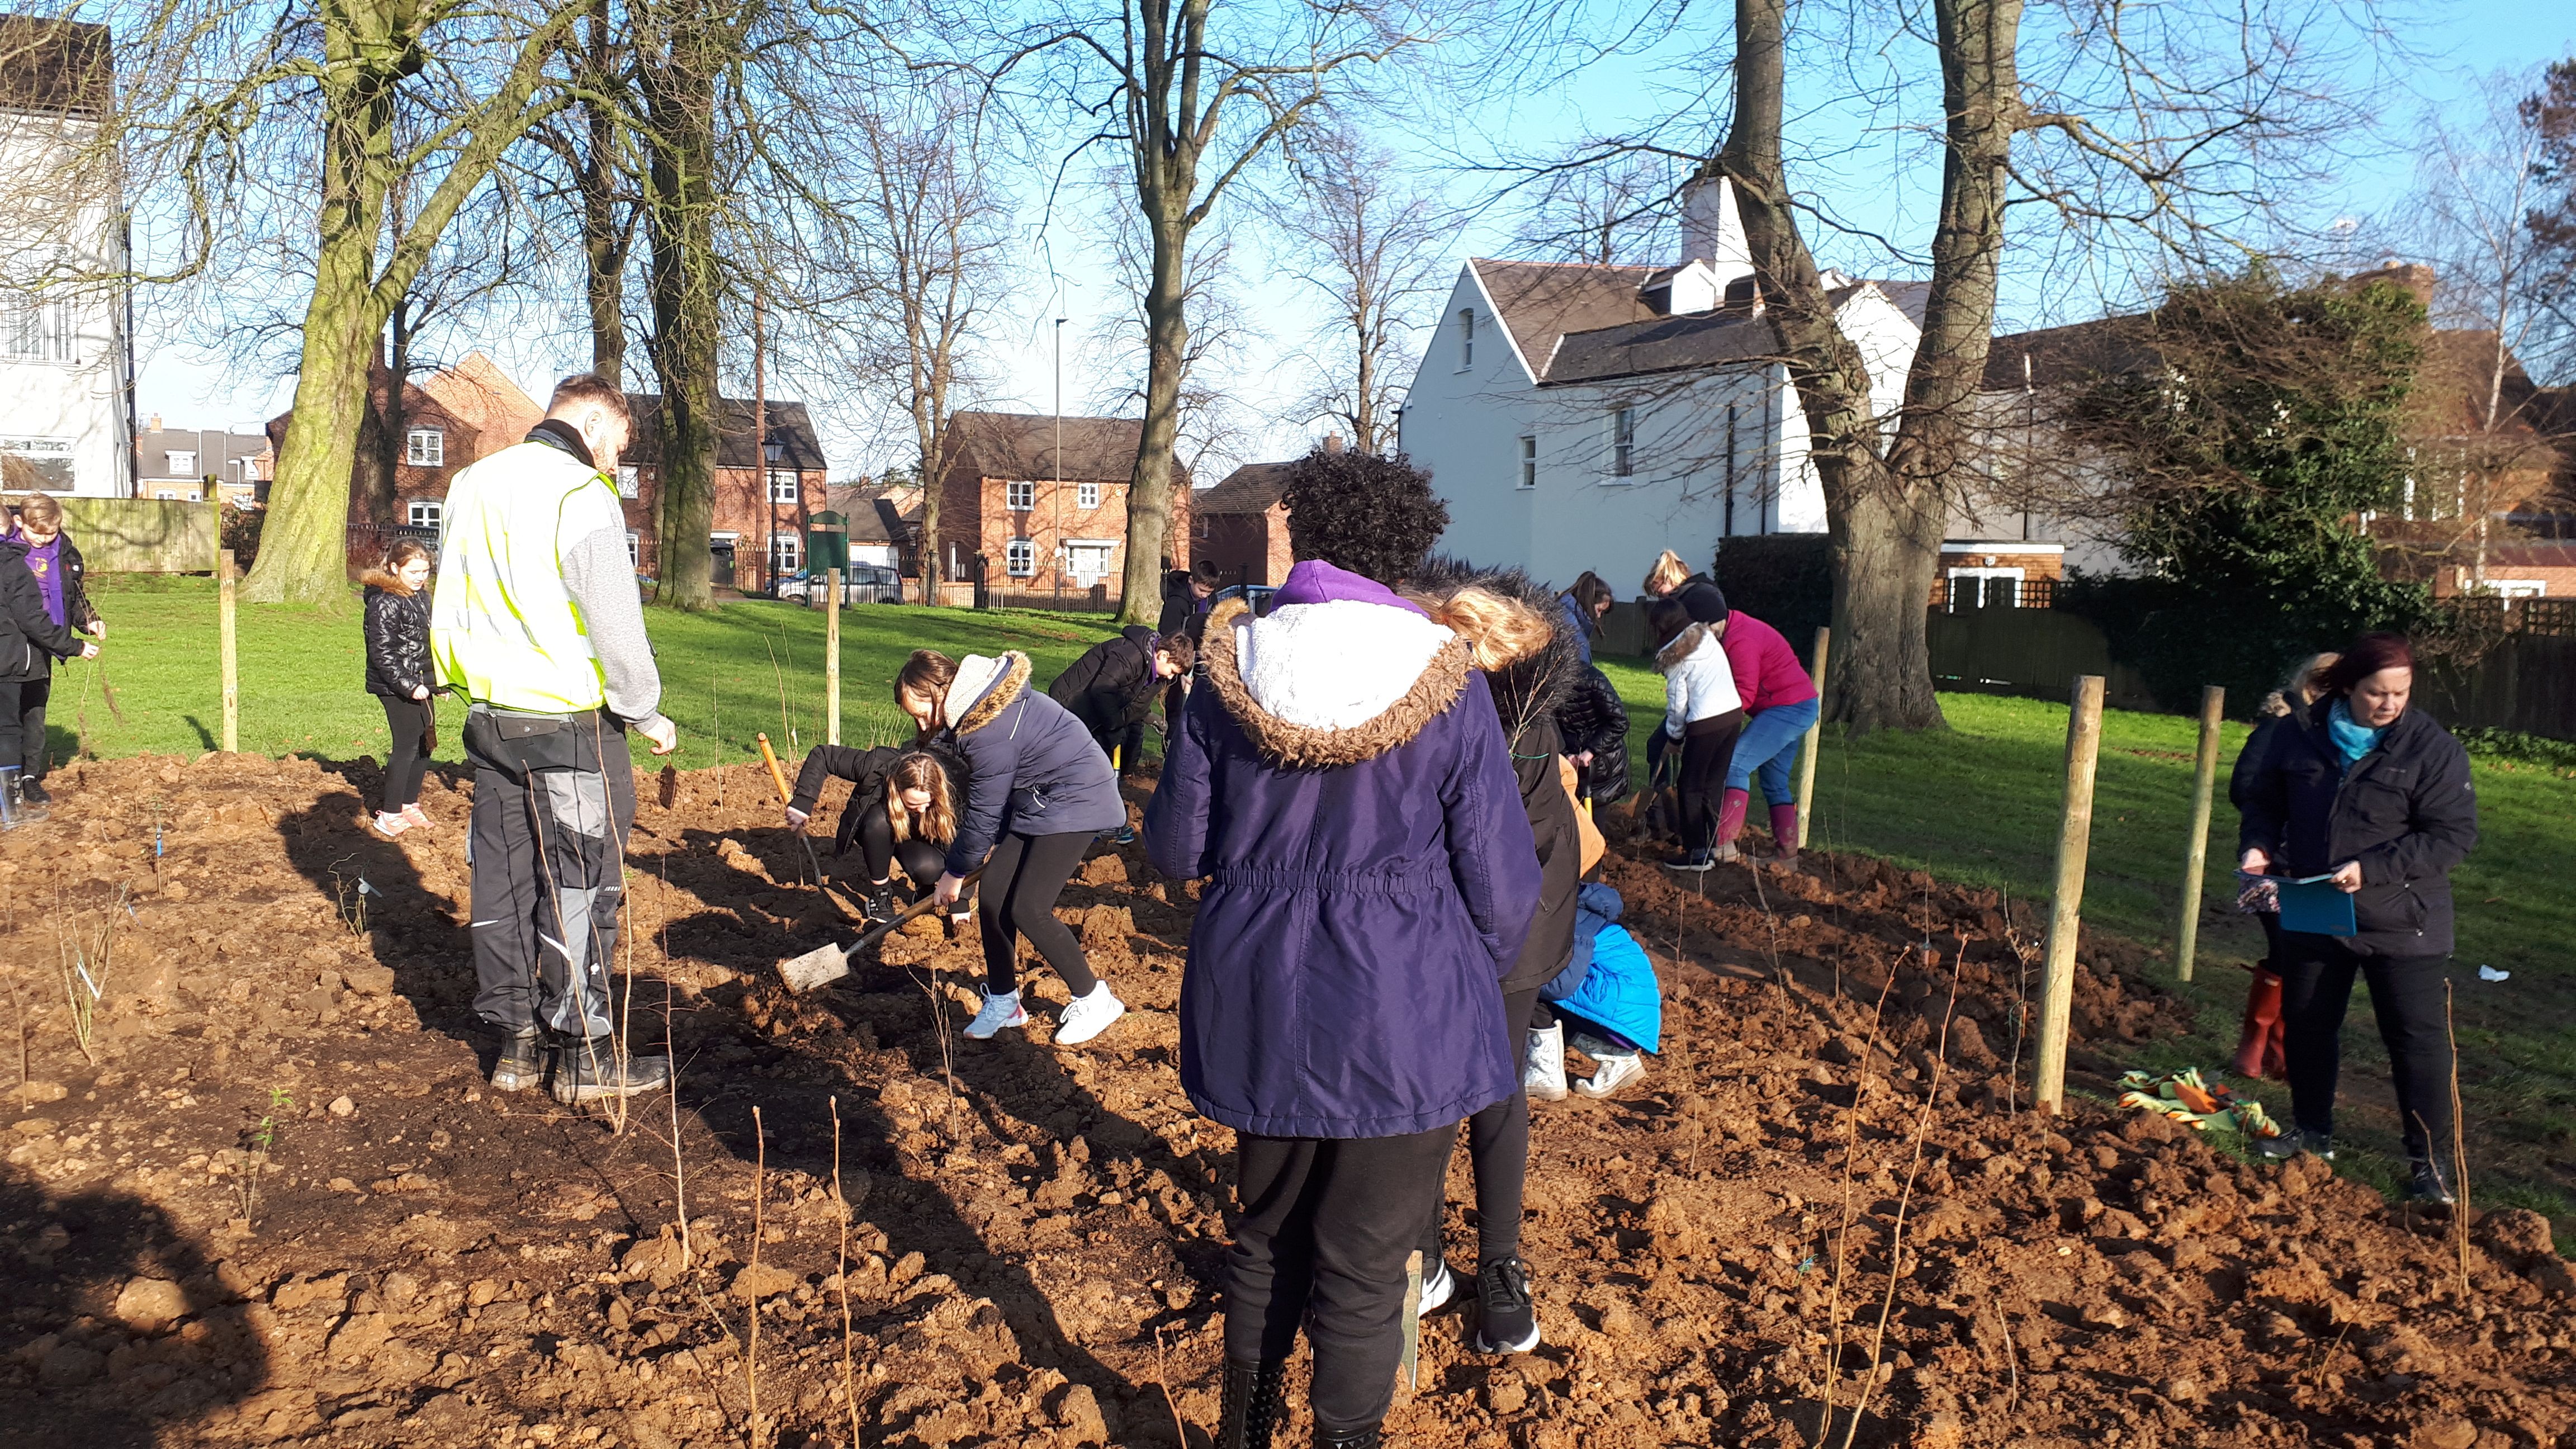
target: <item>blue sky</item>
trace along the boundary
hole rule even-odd
[[[2336,177],[2303,206],[2313,227],[2347,216],[2366,222],[2403,208],[2414,168],[2407,141],[2418,116],[2472,94],[2478,77],[2499,69],[2524,70],[2576,53],[2576,6],[2459,0],[2398,19],[2398,36],[2417,56],[2371,87],[2382,131],[2339,159]],[[1492,154],[1497,136],[1522,154],[1544,152],[1589,136],[1625,132],[1657,116],[1685,111],[1707,57],[1725,54],[1724,31],[1681,34],[1651,52],[1599,62],[1540,94],[1505,95],[1471,108],[1380,123],[1374,135],[1469,210],[1493,184],[1466,169]],[[1049,226],[1033,211],[1018,218],[1028,236],[1027,263],[995,306],[987,363],[997,383],[993,405],[1047,411],[1053,394],[1055,315],[1067,315],[1064,359],[1066,411],[1114,391],[1118,367],[1102,338],[1128,310],[1107,269],[1088,217],[1060,216]],[[1244,422],[1205,482],[1231,463],[1300,452],[1322,429],[1286,415],[1280,404],[1305,386],[1290,357],[1320,318],[1313,296],[1282,277],[1257,228],[1239,221],[1235,287],[1255,333],[1227,361]],[[1938,173],[1900,138],[1843,107],[1791,119],[1792,131],[1833,155],[1792,174],[1849,221],[1919,247]],[[177,426],[250,428],[288,402],[292,380],[244,377],[212,365],[181,334],[140,338],[139,411]],[[2042,325],[2091,316],[2135,293],[2138,278],[2119,269],[2046,267],[2030,248],[2009,256],[1999,327]],[[569,339],[472,338],[533,392],[581,361]],[[881,467],[900,453],[862,417],[822,417],[835,477]],[[1461,221],[1448,261],[1513,252],[1511,210],[1497,205]],[[1819,238],[1826,259],[1874,276],[1898,270],[1874,247]],[[1875,62],[1864,43],[1842,52],[1856,70]]]

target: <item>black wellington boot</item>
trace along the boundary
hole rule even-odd
[[[672,1066],[668,1056],[633,1057],[621,1054],[612,1035],[585,1039],[566,1039],[557,1047],[551,1094],[560,1102],[571,1105],[611,1098],[621,1098],[669,1087]]]
[[[1270,1449],[1283,1401],[1284,1363],[1248,1363],[1229,1358],[1224,1362],[1220,1420],[1215,1449]]]
[[[537,1086],[543,1077],[543,1031],[538,1025],[532,1023],[524,1027],[503,1032],[491,1082],[496,1091],[514,1092]]]
[[[1314,1439],[1315,1449],[1380,1449],[1383,1443],[1382,1426],[1372,1425],[1365,1428],[1333,1431],[1318,1430]]]

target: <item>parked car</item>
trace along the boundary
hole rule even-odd
[[[1211,601],[1241,599],[1247,603],[1255,617],[1266,617],[1273,605],[1273,598],[1279,590],[1274,586],[1244,584],[1231,586],[1218,590]]]
[[[852,564],[843,577],[842,603],[900,603],[904,601],[902,580],[897,570],[889,565]],[[828,585],[823,572],[808,570],[780,579],[774,591],[778,599],[819,605],[827,595]]]

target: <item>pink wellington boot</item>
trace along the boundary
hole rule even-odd
[[[1775,862],[1784,868],[1796,866],[1799,853],[1799,821],[1797,808],[1794,803],[1770,805],[1769,812],[1772,829],[1775,839]]]
[[[1722,863],[1739,860],[1741,854],[1735,842],[1743,827],[1749,808],[1749,790],[1729,788],[1724,791],[1716,835],[1715,858]]]

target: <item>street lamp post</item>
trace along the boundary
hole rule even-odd
[[[1061,342],[1066,317],[1058,316],[1054,321],[1054,432],[1052,497],[1055,517],[1053,561],[1054,592],[1056,607],[1061,610],[1063,576],[1069,554],[1065,544],[1062,519],[1063,441]]]

